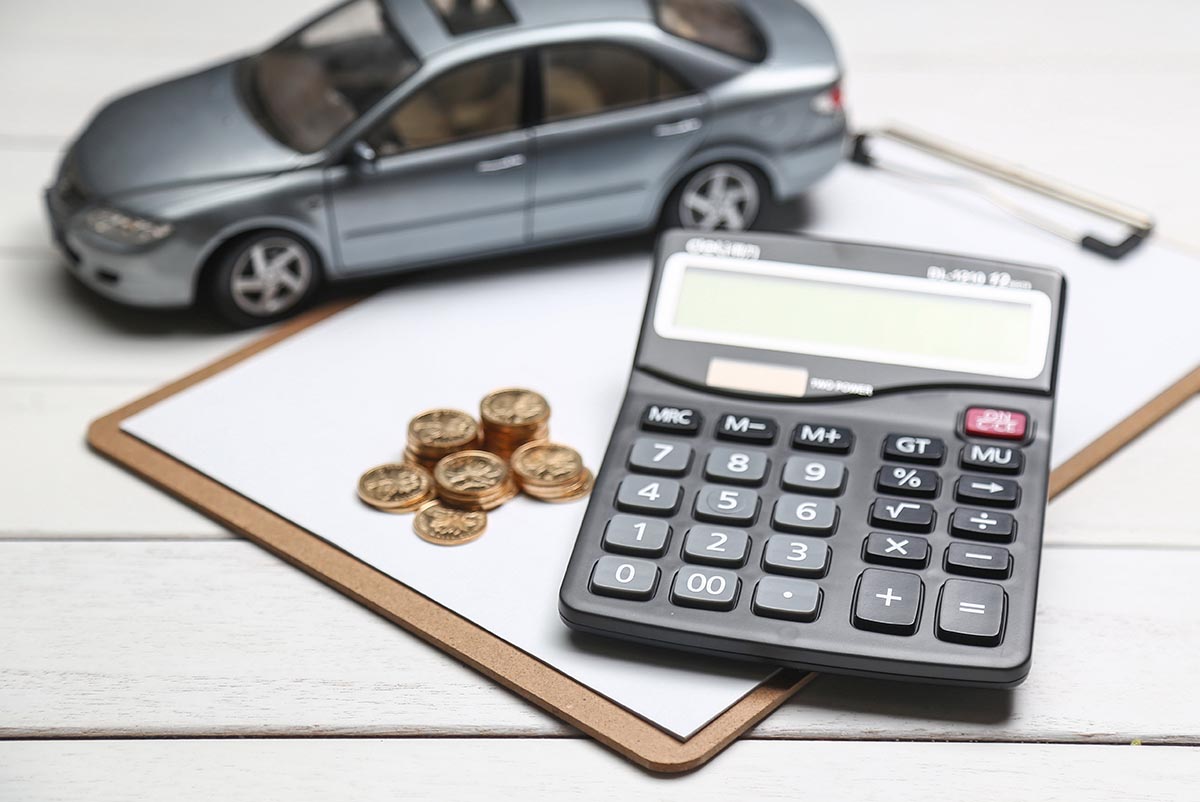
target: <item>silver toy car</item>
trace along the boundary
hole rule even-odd
[[[750,228],[768,203],[794,198],[833,167],[841,154],[845,129],[838,59],[826,31],[796,0],[351,0],[320,16],[265,51],[125,95],[101,109],[68,151],[47,199],[53,231],[79,279],[104,296],[142,307],[184,306],[208,297],[222,315],[243,326],[279,319],[311,298],[319,283],[651,228],[660,222],[707,230]]]

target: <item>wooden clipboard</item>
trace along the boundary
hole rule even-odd
[[[120,430],[126,419],[351,306],[355,301],[344,301],[322,307],[281,326],[258,341],[91,423],[87,441],[95,451],[182,501],[223,526],[251,540],[375,612],[463,662],[650,771],[677,773],[700,767],[812,680],[817,674],[782,670],[685,741],[680,741],[576,681],[417,592],[150,445]],[[1054,497],[1200,390],[1199,367],[1051,473],[1050,498]]]

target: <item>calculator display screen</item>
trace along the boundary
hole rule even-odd
[[[1036,290],[932,280],[918,276],[676,253],[665,265],[655,316],[655,329],[660,336],[675,339],[1023,379],[1035,378],[1043,371],[1050,336],[1051,304],[1047,294]]]

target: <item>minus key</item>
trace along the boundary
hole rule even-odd
[[[950,543],[945,554],[945,569],[948,573],[985,578],[1000,579],[1008,578],[1011,573],[1012,558],[1009,551],[1002,547],[968,543]]]

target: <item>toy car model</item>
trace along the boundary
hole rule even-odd
[[[660,222],[708,230],[750,228],[767,204],[795,197],[832,168],[841,155],[845,126],[839,89],[840,67],[831,41],[815,17],[793,0],[351,0],[318,17],[265,51],[122,96],[100,110],[69,149],[47,199],[53,232],[78,277],[98,293],[129,304],[151,307],[185,306],[206,297],[228,319],[247,326],[284,317],[309,300],[319,283],[651,228]]]

